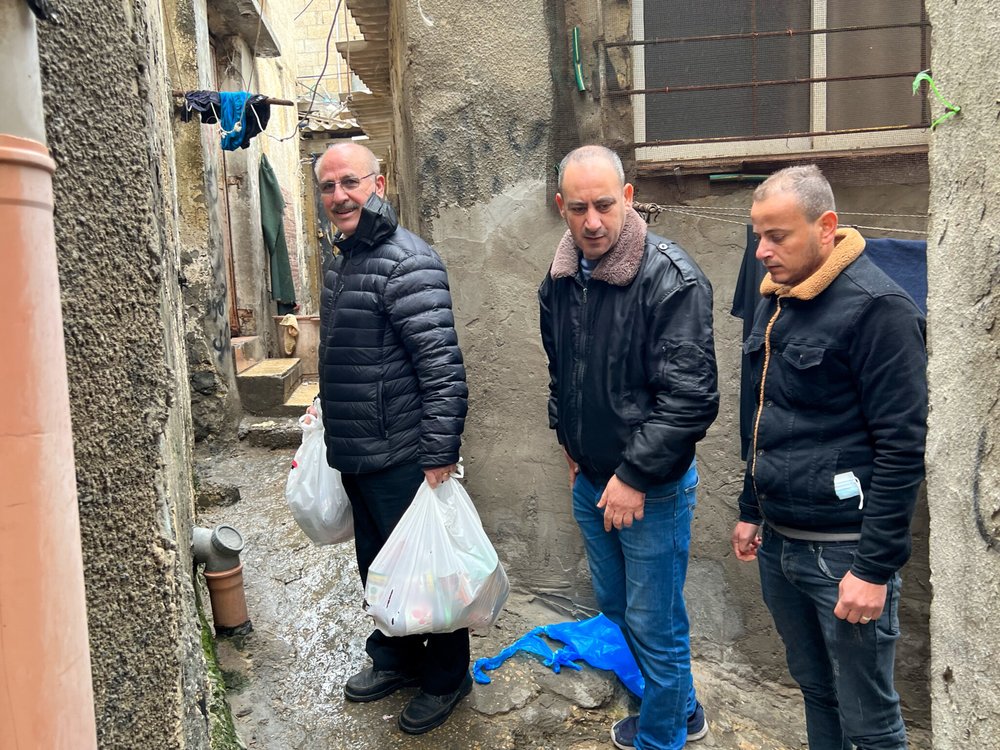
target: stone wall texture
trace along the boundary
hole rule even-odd
[[[174,170],[162,20],[158,3],[95,4],[73,1],[60,3],[61,24],[39,26],[48,142],[58,166],[55,178],[55,218],[84,558],[93,679],[99,739],[101,748],[201,748],[207,745],[204,668],[191,577],[189,543],[193,512],[190,465],[192,435],[181,310],[179,245],[175,219]]]
[[[1000,357],[1000,335],[996,324],[1000,306],[1000,171],[995,154],[1000,150],[1000,68],[995,64],[1000,51],[1000,21],[985,3],[930,0],[925,4],[932,24],[932,71],[942,95],[963,108],[960,117],[943,122],[932,134],[930,157],[929,301],[930,413],[927,461],[931,530],[930,560],[933,571],[931,690],[935,750],[1000,747],[1000,694],[997,690],[996,654],[1000,651],[1000,508],[996,489],[1000,475],[997,447],[1000,394],[996,368]],[[934,117],[943,112],[940,102],[928,96]]]

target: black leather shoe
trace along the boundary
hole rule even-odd
[[[401,730],[409,734],[421,734],[429,731],[441,725],[446,720],[460,700],[471,692],[473,683],[471,675],[467,673],[461,685],[457,691],[443,696],[437,696],[426,693],[422,690],[412,699],[401,713],[398,720],[398,724]]]
[[[385,670],[379,670],[369,667],[348,678],[344,690],[345,699],[356,702],[366,702],[378,700],[391,694],[401,688],[417,686],[419,682],[418,678],[404,673]]]

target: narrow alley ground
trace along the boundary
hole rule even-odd
[[[246,548],[242,557],[249,610],[255,630],[247,637],[217,641],[238,732],[246,746],[255,750],[300,750],[412,748],[416,750],[495,750],[521,748],[536,750],[593,750],[610,747],[609,726],[628,711],[628,694],[612,674],[588,668],[554,674],[534,657],[519,655],[493,672],[491,685],[478,685],[444,726],[418,738],[401,734],[395,719],[412,693],[408,690],[373,704],[352,704],[344,701],[341,687],[348,676],[366,664],[364,643],[372,623],[360,608],[362,594],[351,544],[315,548],[296,525],[284,501],[283,486],[295,450],[261,448],[242,443],[214,455],[201,451],[195,460],[200,486],[236,486],[241,494],[239,502],[199,509],[199,525],[232,524],[245,536]],[[731,677],[713,672],[710,665],[695,664],[696,682],[709,717],[711,732],[698,746],[726,750],[795,750],[805,746],[798,698],[784,686],[736,685]],[[500,621],[490,632],[473,635],[472,657],[490,656],[537,625],[565,619],[526,592],[515,590]]]

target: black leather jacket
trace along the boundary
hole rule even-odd
[[[373,193],[365,205],[358,227],[352,237],[335,240],[340,254],[325,264],[321,304],[319,375],[329,465],[345,473],[368,473],[413,460],[428,469],[457,463],[467,409],[467,390],[463,360],[457,341],[446,272],[439,255],[420,238],[399,226],[391,206]]]
[[[751,366],[759,416],[740,501],[740,519],[752,523],[768,522],[796,530],[861,534],[852,573],[868,582],[884,584],[910,555],[909,525],[919,485],[923,479],[927,408],[926,358],[923,315],[907,295],[862,253],[813,299],[768,296],[757,305],[752,332],[743,344]],[[863,496],[840,497],[834,490],[834,476],[851,471],[860,480]],[[767,349],[770,348],[762,405],[759,396]]]
[[[631,487],[644,491],[659,484],[680,479],[693,461],[696,442],[702,438],[718,413],[719,401],[712,323],[712,291],[709,281],[690,257],[678,245],[647,232],[639,269],[630,283],[619,285],[577,275],[554,278],[551,268],[539,290],[542,341],[548,357],[550,381],[549,421],[561,444],[591,480],[606,481],[614,474]]]

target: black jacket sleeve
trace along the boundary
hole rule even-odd
[[[647,324],[647,369],[650,379],[648,388],[654,393],[654,405],[646,420],[635,429],[623,452],[622,459],[615,473],[626,484],[644,491],[658,478],[675,471],[678,463],[690,457],[691,447],[704,436],[719,412],[719,396],[712,321],[712,290],[705,278],[685,279],[668,290],[653,306]]]
[[[920,484],[923,480],[928,396],[926,373],[927,364],[924,318],[912,301],[902,295],[886,295],[873,300],[856,322],[849,352],[853,372],[875,457],[870,487],[865,494],[861,538],[851,571],[856,577],[872,583],[883,584],[906,562],[910,554],[910,523]]]
[[[547,357],[549,378],[548,417],[549,427],[555,431],[558,427],[557,375],[556,360],[556,347],[553,328],[551,305],[552,288],[554,283],[551,277],[548,273],[539,288],[540,327],[542,343]]]
[[[411,255],[399,263],[388,278],[384,296],[388,318],[411,359],[419,384],[422,403],[422,417],[420,431],[420,463],[423,468],[433,468],[457,463],[467,409],[468,393],[464,365],[455,330],[451,297],[445,269],[439,258],[432,254]]]

